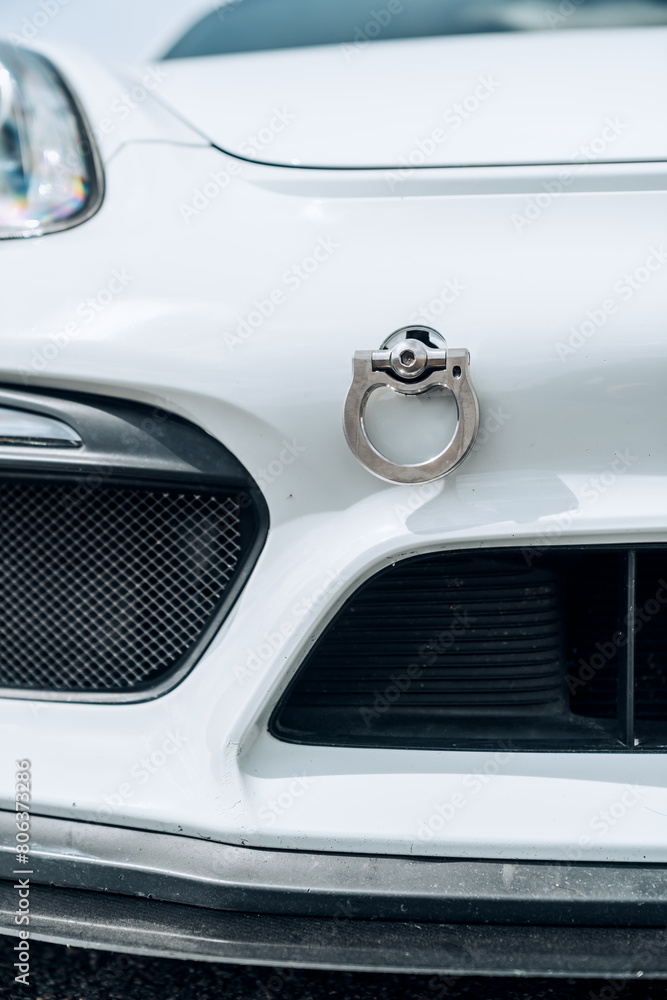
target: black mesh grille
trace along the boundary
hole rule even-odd
[[[667,745],[667,550],[640,550],[636,555],[624,549],[559,549],[554,546],[516,551],[445,553],[403,560],[369,580],[351,597],[310,653],[273,715],[270,728],[279,738],[317,744],[425,747],[456,747],[498,744],[520,748],[578,747],[632,749]],[[637,638],[628,642],[628,606],[635,607]]]
[[[241,511],[237,499],[226,493],[107,486],[92,488],[71,483],[2,482],[0,488],[0,686],[55,691],[123,691],[149,684],[171,671],[196,645],[220,604],[236,570],[241,552]]]

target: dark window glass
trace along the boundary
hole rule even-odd
[[[166,54],[165,58],[179,58],[270,50],[329,44],[364,44],[368,41],[507,31],[644,26],[667,24],[667,0],[230,0],[217,0],[214,10],[194,25]]]

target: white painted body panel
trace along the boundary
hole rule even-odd
[[[265,732],[269,712],[312,643],[350,592],[377,569],[406,555],[446,548],[667,540],[666,348],[667,256],[667,167],[592,165],[561,192],[543,198],[564,168],[466,171],[411,171],[390,183],[385,172],[290,171],[240,162],[206,146],[177,122],[159,142],[160,117],[149,100],[104,140],[107,197],[99,214],[81,227],[49,238],[2,243],[1,380],[6,383],[77,388],[155,403],[192,419],[224,443],[258,479],[270,509],[271,531],[256,569],[219,634],[190,675],[166,696],[135,705],[101,705],[0,700],[0,741],[3,760],[32,760],[34,812],[200,836],[231,843],[329,850],[515,859],[667,860],[667,773],[664,755],[450,752],[313,748],[280,744]],[[481,407],[481,438],[460,470],[431,488],[390,487],[362,470],[347,448],[340,423],[355,350],[377,347],[388,333],[420,316],[443,333],[451,346],[468,348]],[[62,68],[77,83],[94,121],[112,97],[113,87],[99,97],[96,71],[77,70],[63,53]],[[85,302],[107,288],[114,272],[124,274],[123,290],[89,320]],[[13,805],[12,768],[0,771],[1,803]],[[270,316],[260,314],[276,288],[284,297]],[[321,259],[310,275],[302,267],[319,245]],[[457,795],[454,818],[440,824],[437,818]]]
[[[255,160],[314,166],[437,166],[457,164],[563,163],[579,159],[610,160],[661,159],[667,154],[667,131],[663,113],[667,66],[667,28],[622,30],[515,32],[330,46],[168,61],[169,77],[160,95],[220,147]],[[289,124],[267,145],[260,134],[277,110],[289,114]]]

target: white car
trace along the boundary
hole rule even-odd
[[[608,0],[430,2],[426,0],[231,0],[217,5],[139,69],[110,68],[87,51],[42,41],[0,46],[0,719],[3,871],[0,892],[3,930],[19,937],[17,977],[29,977],[30,939],[220,961],[414,971],[665,977],[667,905],[667,168],[667,2]]]

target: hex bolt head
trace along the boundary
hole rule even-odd
[[[390,358],[391,367],[395,374],[402,378],[413,379],[422,374],[428,364],[428,349],[420,341],[409,339],[395,345],[391,351]]]

